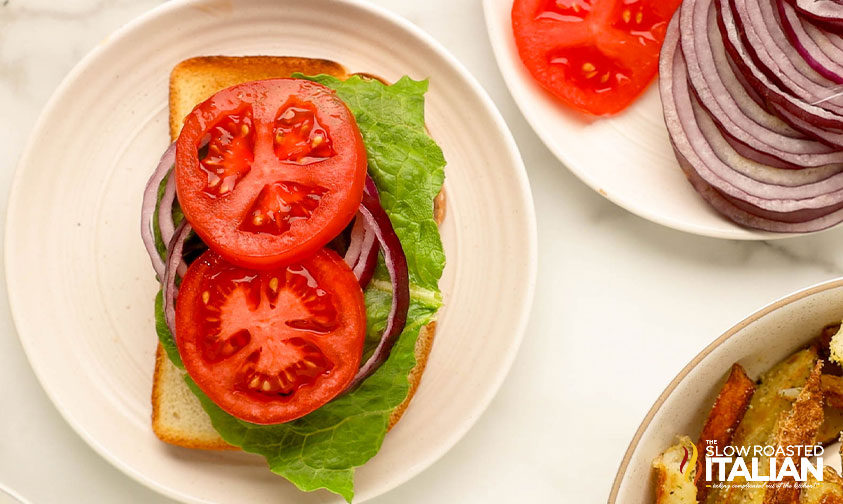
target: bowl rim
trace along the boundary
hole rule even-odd
[[[822,292],[843,287],[843,278],[838,278],[809,286],[770,303],[739,322],[722,334],[700,352],[679,372],[658,397],[640,424],[628,446],[615,477],[608,499],[608,504],[616,504],[621,485],[627,472],[633,454],[637,448],[643,436],[656,414],[678,386],[703,359],[741,330],[753,323],[775,311],[793,303]]]

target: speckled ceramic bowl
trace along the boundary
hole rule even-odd
[[[813,286],[778,300],[753,314],[723,334],[691,361],[668,386],[652,407],[634,436],[617,473],[608,503],[642,503],[653,502],[654,496],[653,459],[676,440],[677,435],[697,436],[730,367],[735,361],[744,366],[748,374],[754,378],[814,338],[825,325],[843,319],[843,279]],[[837,450],[826,450],[832,454]]]

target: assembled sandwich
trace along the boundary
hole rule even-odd
[[[191,449],[240,449],[265,456],[271,470],[306,491],[324,488],[352,501],[354,470],[377,453],[387,431],[399,420],[418,386],[433,339],[436,316],[442,300],[438,285],[445,259],[437,227],[443,215],[444,156],[425,128],[423,102],[428,83],[404,77],[391,85],[367,75],[350,75],[340,64],[304,57],[197,57],[176,65],[170,79],[170,135],[173,140],[147,185],[142,214],[142,234],[161,286],[155,305],[158,346],[152,396],[154,433],[163,441]]]

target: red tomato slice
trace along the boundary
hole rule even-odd
[[[194,230],[208,246],[234,264],[259,269],[288,264],[308,256],[337,236],[353,218],[361,201],[367,166],[365,148],[353,115],[332,90],[313,82],[295,79],[274,79],[247,83],[222,90],[196,107],[188,116],[177,142],[176,184],[179,203]],[[207,153],[199,148],[204,138],[208,139]]]
[[[357,279],[343,260],[336,253],[322,248],[303,262],[270,270],[249,270],[228,263],[213,251],[207,251],[191,264],[180,286],[176,306],[176,340],[185,368],[200,388],[220,407],[236,417],[253,423],[266,424],[282,423],[301,417],[327,403],[345,389],[358,371],[365,337],[366,319],[363,295]]]
[[[640,95],[657,73],[659,53],[670,19],[682,0],[515,0],[512,9],[512,23],[516,44],[521,60],[540,85],[568,105],[578,110],[596,115],[614,114],[624,109]]]

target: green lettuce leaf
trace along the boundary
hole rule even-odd
[[[445,161],[441,150],[432,138],[426,134],[424,119],[424,95],[428,88],[428,81],[415,81],[405,76],[389,87],[377,81],[356,76],[344,81],[325,75],[313,77],[295,75],[293,77],[308,78],[334,89],[355,115],[367,149],[369,172],[379,189],[382,206],[386,210],[403,245],[408,262],[411,284],[418,289],[426,289],[438,297],[438,283],[445,261],[437,225],[432,214],[432,202],[441,189],[444,178]]]
[[[184,365],[173,337],[167,325],[163,305],[163,290],[159,290],[155,300],[155,319],[156,331],[160,342],[167,354],[169,359],[180,369],[184,369]]]
[[[159,207],[164,194],[169,175],[160,182],[158,190],[156,207],[153,216],[153,233],[156,249],[162,260],[166,261],[167,245],[163,240],[159,227]]]
[[[415,346],[420,330],[434,319],[442,301],[438,285],[445,261],[437,225],[433,216],[433,200],[443,184],[445,160],[441,150],[426,132],[424,118],[424,97],[428,83],[404,77],[392,85],[354,76],[345,81],[324,75],[310,77],[296,75],[325,85],[335,90],[355,115],[367,149],[369,172],[378,186],[382,203],[402,243],[408,262],[411,287],[411,301],[407,324],[386,362],[356,390],[329,403],[305,417],[285,424],[266,426],[244,422],[224,412],[204,394],[187,375],[186,381],[209,415],[215,428],[228,443],[265,457],[272,471],[284,477],[304,491],[326,489],[340,495],[350,502],[354,496],[353,482],[354,470],[375,455],[381,447],[391,412],[405,400],[409,392],[409,373],[415,365]],[[372,282],[365,292],[368,346],[375,345],[385,325],[391,303],[391,282],[381,260]],[[156,325],[161,341],[171,360],[182,368],[175,344],[164,322],[160,293],[156,303]]]

